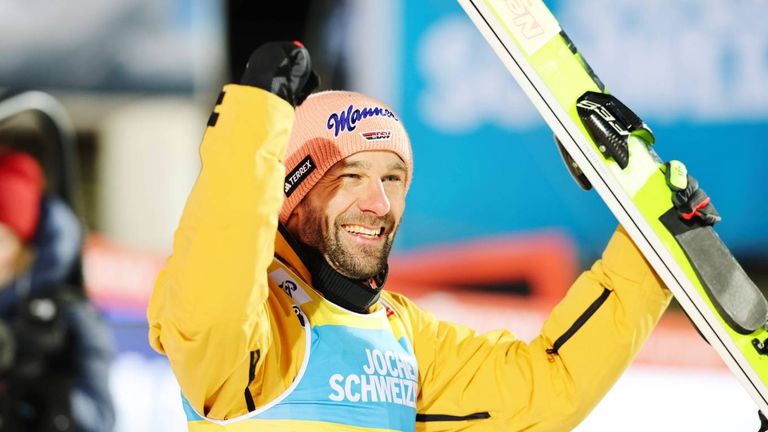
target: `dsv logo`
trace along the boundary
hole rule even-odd
[[[293,297],[293,292],[297,291],[297,287],[296,283],[290,280],[285,280],[279,284],[278,283],[278,287],[285,291],[292,299]]]

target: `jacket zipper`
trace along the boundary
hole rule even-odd
[[[487,419],[491,417],[488,412],[479,412],[463,416],[459,416],[443,414],[416,414],[416,422],[445,421],[462,421],[466,420]]]
[[[579,316],[570,328],[555,341],[552,348],[546,350],[546,354],[558,354],[560,348],[585,324],[603,304],[607,299],[611,292],[612,291],[604,287],[604,289],[600,296]]]
[[[250,351],[249,380],[246,386],[244,393],[246,403],[248,412],[254,411],[256,409],[253,397],[250,391],[249,387],[255,378],[255,372],[256,366],[260,358],[260,350]]]

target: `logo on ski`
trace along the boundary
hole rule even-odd
[[[529,0],[486,0],[486,3],[500,15],[502,22],[507,23],[507,28],[515,40],[527,54],[531,55],[537,51],[552,38],[558,35],[561,27],[543,3]]]
[[[532,39],[543,34],[544,30],[540,23],[536,19],[531,12],[528,6],[524,0],[507,0],[506,2],[507,6],[514,16],[513,23],[519,30],[520,34],[527,39]]]

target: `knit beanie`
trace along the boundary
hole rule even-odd
[[[41,167],[33,157],[24,153],[0,147],[0,222],[8,227],[25,243],[32,239],[36,231],[40,214],[40,207],[44,184],[44,177]]]
[[[314,186],[334,164],[356,153],[364,151],[390,151],[398,155],[406,165],[406,192],[410,184],[413,170],[412,153],[409,139],[402,124],[391,108],[381,102],[358,93],[345,91],[327,91],[310,95],[295,111],[295,120],[287,150],[285,164],[287,172],[284,185],[285,199],[280,214],[280,221],[285,224],[294,209]]]

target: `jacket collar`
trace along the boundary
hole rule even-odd
[[[304,280],[323,295],[326,299],[344,308],[357,313],[367,313],[377,303],[387,275],[388,267],[384,269],[380,274],[368,281],[358,281],[350,279],[339,273],[329,265],[319,251],[298,242],[287,230],[284,226],[280,225],[278,231],[275,244],[275,254],[285,262]]]
[[[310,273],[306,266],[284,235],[284,230],[281,226],[277,233],[275,241],[275,255],[292,269],[303,280],[311,285],[312,283],[312,278]]]

